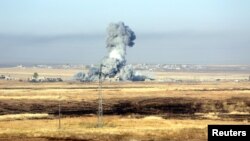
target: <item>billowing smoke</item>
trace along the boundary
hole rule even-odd
[[[108,50],[108,55],[103,58],[100,64],[100,67],[96,68],[95,67],[91,68],[87,74],[81,73],[81,72],[75,75],[75,79],[77,79],[83,81],[97,81],[99,78],[100,71],[101,73],[103,78],[115,78],[121,80],[142,81],[146,80],[146,76],[136,74],[130,65],[126,65],[126,51],[127,47],[133,47],[136,36],[134,32],[127,26],[122,22],[118,22],[120,23],[112,23],[108,26],[107,31],[106,47]]]

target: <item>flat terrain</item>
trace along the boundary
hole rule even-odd
[[[18,80],[20,79],[25,80],[32,77],[35,71],[36,72],[41,76],[48,77],[60,77],[64,79],[68,79],[72,78],[72,76],[82,70],[76,69],[57,69],[39,68],[24,68],[13,67],[9,68],[0,68],[0,75],[2,75],[9,76]]]
[[[244,71],[240,72],[234,71],[229,71],[225,72],[221,71],[215,72],[210,71],[206,72],[184,72],[180,71],[164,72],[155,72],[141,71],[141,73],[145,74],[149,74],[150,76],[154,78],[158,81],[163,81],[170,80],[175,79],[173,80],[192,81],[211,81],[222,80],[226,81],[243,80],[248,80],[250,75],[250,72]],[[31,67],[27,68],[23,67],[23,68],[16,67],[12,67],[10,68],[0,68],[0,75],[10,76],[11,77],[17,79],[15,80],[23,79],[21,80],[26,80],[31,77],[36,71],[40,76],[49,77],[59,77],[65,80],[69,80],[73,78],[71,77],[78,72],[83,71],[83,72],[87,72],[89,70],[83,69],[85,70],[77,69],[59,69],[37,68],[33,68]]]
[[[236,74],[224,78],[231,78],[226,81],[210,81],[206,82],[200,81],[171,83],[163,82],[104,82],[102,86],[102,91],[104,102],[104,124],[103,128],[97,128],[96,125],[97,120],[96,115],[98,105],[97,100],[99,92],[97,83],[64,82],[50,83],[47,82],[39,83],[22,82],[14,80],[9,81],[5,80],[0,80],[0,140],[10,141],[15,140],[45,141],[50,140],[95,140],[114,141],[118,140],[127,141],[151,141],[172,140],[177,141],[182,140],[205,141],[207,137],[207,124],[249,124],[250,116],[250,82],[246,81],[228,81],[236,79],[241,80],[247,79],[245,74]],[[58,105],[60,101],[62,117],[61,121],[61,129],[58,129]],[[160,77],[173,77],[178,74],[173,72],[168,76],[162,73],[156,74]],[[187,72],[181,75],[184,78],[191,79]],[[200,75],[211,78],[213,74],[207,74],[203,73],[196,76]],[[51,70],[49,76],[55,76],[56,70]],[[61,76],[65,78],[69,78],[70,72]],[[34,71],[29,71],[30,76]],[[195,73],[190,74],[195,76]]]
[[[61,129],[58,129],[58,120],[54,119],[42,119],[22,120],[0,121],[0,140],[11,141],[28,140],[32,141],[36,141],[75,140],[87,140],[110,141],[153,141],[151,140],[160,141],[164,141],[168,140],[175,141],[185,140],[192,141],[206,141],[207,131],[207,124],[249,124],[245,121],[217,120],[206,119],[208,120],[195,120],[187,119],[183,120],[175,119],[164,119],[160,117],[154,116],[149,116],[141,118],[138,118],[126,116],[104,116],[104,128],[96,128],[96,117],[86,116],[82,116],[80,117],[66,117],[61,120],[62,125]]]

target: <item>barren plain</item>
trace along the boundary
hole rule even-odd
[[[0,140],[33,140],[37,141],[58,140],[76,140],[137,141],[154,141],[169,140],[177,141],[182,140],[203,141],[207,140],[207,124],[249,124],[250,116],[250,82],[246,81],[228,81],[231,80],[240,80],[247,79],[247,74],[234,73],[220,74],[207,73],[177,72],[176,73],[158,72],[155,76],[169,78],[177,76],[181,79],[208,79],[222,77],[219,79],[228,78],[226,81],[209,81],[179,82],[174,83],[153,81],[149,82],[103,82],[102,91],[104,102],[104,124],[103,128],[97,128],[97,118],[96,116],[98,103],[98,83],[88,83],[68,81],[51,83],[47,82],[34,83],[16,80],[0,80]],[[13,69],[0,69],[0,74],[15,74],[15,77],[23,79],[29,76],[35,71],[42,75],[61,77],[69,80],[72,73],[79,71],[77,70],[41,70],[21,70],[16,68],[12,70]],[[58,108],[59,102],[61,105],[61,129],[58,128]]]

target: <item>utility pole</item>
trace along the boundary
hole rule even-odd
[[[61,129],[61,93],[59,93],[59,97],[58,110],[58,129]]]
[[[99,128],[103,127],[103,103],[102,88],[102,69],[103,65],[101,63],[99,71],[99,84],[98,91],[99,89],[98,100],[98,120],[97,127],[101,127]]]

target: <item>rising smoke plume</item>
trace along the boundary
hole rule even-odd
[[[100,64],[101,67],[95,68],[96,67],[91,68],[87,74],[85,74],[81,72],[75,75],[75,79],[77,79],[83,81],[97,81],[99,78],[100,71],[104,79],[110,78],[114,78],[118,79],[122,81],[126,80],[137,81],[144,81],[146,78],[146,76],[140,75],[134,72],[134,71],[130,65],[126,65],[126,51],[127,47],[133,47],[136,36],[134,32],[127,26],[122,22],[118,22],[120,23],[112,23],[108,26],[107,31],[106,47],[108,51],[108,55],[103,58]]]

